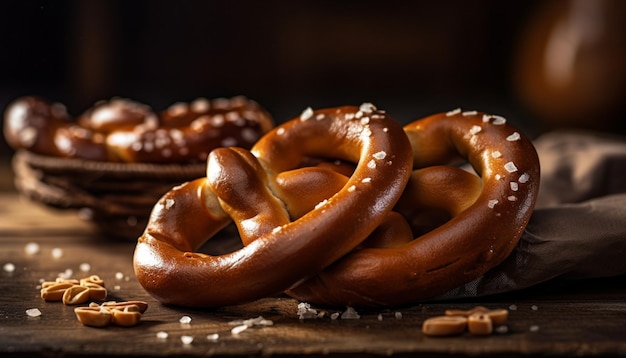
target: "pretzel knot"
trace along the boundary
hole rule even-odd
[[[501,117],[477,112],[452,111],[421,119],[402,128],[383,112],[367,103],[358,107],[341,107],[314,111],[307,108],[301,116],[278,127],[259,140],[250,151],[239,148],[221,148],[213,150],[208,158],[207,177],[185,184],[167,193],[154,208],[150,221],[136,248],[134,259],[136,276],[147,291],[164,303],[206,307],[238,304],[281,292],[311,303],[328,305],[374,307],[403,305],[434,297],[480,276],[506,258],[517,243],[530,217],[539,185],[539,162],[531,142]],[[232,220],[237,225],[244,248],[227,254],[212,256],[194,251]],[[473,172],[459,168],[458,161],[467,161],[473,168]]]
[[[258,141],[249,152],[240,148],[222,148],[212,151],[208,158],[207,177],[184,184],[166,193],[155,206],[144,234],[139,238],[134,255],[134,266],[138,280],[148,292],[165,304],[208,307],[239,304],[282,292],[315,275],[352,250],[383,222],[400,197],[410,176],[413,157],[409,141],[402,128],[395,120],[368,103],[357,107],[341,107],[314,111],[308,108],[299,117],[276,128]],[[231,221],[237,223],[244,246],[240,249],[223,255],[206,255],[195,250]],[[349,165],[350,176],[344,181],[340,169],[330,169],[328,164],[311,167],[311,163],[322,162],[329,158],[355,164],[354,171]]]

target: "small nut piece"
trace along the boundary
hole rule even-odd
[[[127,327],[134,326],[138,324],[140,320],[142,315],[137,306],[131,305],[126,307],[123,309],[116,309],[112,310],[113,319],[113,323],[120,326]]]
[[[430,336],[449,336],[461,334],[465,332],[467,325],[467,318],[462,316],[438,316],[426,319],[423,323],[422,328],[423,333]]]
[[[508,317],[508,310],[504,309],[489,309],[483,306],[477,306],[469,310],[451,309],[445,310],[445,315],[450,316],[462,316],[467,317],[471,316],[475,314],[482,314],[488,316],[491,320],[494,326],[498,326],[503,324],[507,321]]]
[[[92,300],[102,301],[102,300],[106,299],[107,295],[107,290],[102,285],[86,282],[80,286],[88,288],[89,294],[89,299]]]
[[[467,318],[468,331],[474,335],[490,335],[493,331],[493,326],[492,319],[487,314],[481,313],[474,313]]]
[[[113,316],[110,311],[97,307],[78,307],[74,309],[77,318],[82,324],[86,326],[97,327],[103,327],[107,326],[112,323]]]
[[[127,301],[121,302],[111,301],[103,302],[101,306],[111,309],[115,309],[122,310],[126,308],[126,307],[133,306],[132,309],[137,308],[140,313],[144,313],[147,309],[148,305],[146,301],[140,301],[135,300],[131,301]]]
[[[120,302],[110,301],[99,305],[93,302],[89,304],[89,307],[80,307],[75,309],[75,313],[79,321],[86,326],[97,327],[104,327],[112,324],[124,327],[130,327],[139,324],[142,314],[147,308],[148,304],[143,301],[132,301]]]
[[[60,301],[62,300],[66,290],[76,285],[69,282],[44,282],[41,289],[40,293],[42,298],[46,301]]]
[[[80,285],[88,286],[89,285],[97,285],[103,287],[105,287],[104,281],[97,275],[91,275],[91,276],[84,278],[80,279]]]
[[[75,305],[87,302],[90,298],[90,289],[87,287],[79,285],[74,285],[65,290],[63,295],[62,302],[67,305]]]
[[[504,309],[491,309],[481,306],[477,306],[469,310],[453,309],[445,310],[445,315],[430,318],[424,321],[422,329],[424,334],[432,336],[447,336],[461,334],[467,330],[471,335],[490,335],[493,331],[495,326],[499,326],[504,324],[508,318],[508,310]]]
[[[104,282],[98,275],[93,275],[79,280],[73,279],[64,279],[58,278],[54,281],[43,282],[41,288],[40,295],[46,301],[61,301],[67,305],[74,305],[83,303],[89,300],[104,300],[107,296],[107,291],[104,286]]]

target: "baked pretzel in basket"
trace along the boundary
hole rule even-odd
[[[76,158],[97,161],[132,163],[180,163],[203,162],[213,148],[224,146],[238,146],[249,148],[266,132],[273,127],[273,121],[269,114],[255,102],[244,97],[208,99],[200,98],[188,103],[178,102],[160,113],[156,113],[148,106],[128,99],[118,98],[98,102],[75,120],[68,114],[64,105],[33,96],[26,96],[15,100],[7,108],[5,113],[4,134],[7,141],[14,149],[25,149],[34,153],[63,158]]]

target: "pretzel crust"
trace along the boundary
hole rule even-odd
[[[300,116],[272,130],[255,144],[250,152],[237,148],[218,148],[209,154],[206,178],[185,184],[167,193],[156,205],[144,234],[139,238],[134,255],[134,268],[138,280],[149,293],[165,304],[210,307],[239,304],[282,292],[317,274],[357,246],[385,220],[402,193],[411,173],[413,157],[409,141],[401,126],[385,113],[367,105],[359,107],[349,106],[312,111],[308,109]],[[340,190],[307,212],[305,207],[294,208],[296,199],[281,199],[281,195],[301,187],[298,183],[290,187],[287,172],[298,173],[308,158],[335,158],[356,164],[354,171]],[[215,256],[194,252],[231,218],[238,226],[245,246],[235,252]],[[301,217],[290,217],[289,208],[300,213]],[[247,202],[251,197],[259,200]],[[326,172],[328,178],[335,176]]]

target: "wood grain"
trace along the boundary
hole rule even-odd
[[[244,305],[207,310],[162,306],[144,291],[133,276],[132,261],[134,242],[103,237],[96,234],[72,212],[51,211],[19,198],[16,193],[0,193],[0,264],[13,263],[15,272],[0,272],[0,356],[208,356],[272,356],[409,356],[475,355],[501,357],[541,355],[562,356],[626,356],[626,285],[623,277],[589,282],[551,282],[525,291],[469,301],[433,302],[390,310],[359,312],[360,320],[332,319],[330,314],[343,311],[345,307],[333,308],[315,307],[327,313],[322,318],[301,320],[297,314],[297,301],[287,297],[271,297]],[[82,326],[75,317],[73,307],[54,302],[45,302],[40,298],[38,286],[42,280],[53,280],[68,268],[76,279],[95,273],[105,280],[111,300],[144,300],[150,304],[139,325],[131,328],[116,327],[94,328]],[[491,308],[511,308],[506,331],[486,337],[473,337],[468,334],[446,338],[427,337],[421,333],[421,324],[426,318],[442,314],[448,308],[469,308],[482,304]],[[252,327],[237,335],[231,334],[232,322],[260,316],[272,320],[273,326]],[[24,248],[29,241],[40,244],[40,253],[33,255],[26,254]],[[27,317],[25,310],[38,307],[43,314],[39,317]],[[63,256],[57,259],[51,255],[54,248],[62,248]],[[195,338],[191,344],[182,344],[181,337],[186,335]],[[191,324],[182,324],[178,321],[185,315],[192,317]],[[168,339],[158,339],[156,334],[161,331],[169,333]],[[91,268],[88,272],[79,271],[82,263],[88,263]],[[216,333],[220,336],[217,340],[208,340],[207,336]]]

